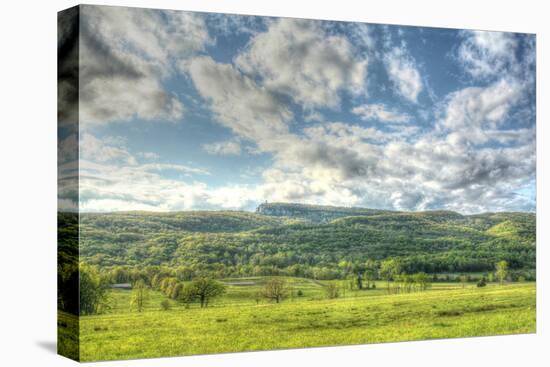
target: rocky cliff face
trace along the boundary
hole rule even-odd
[[[256,208],[256,213],[268,216],[289,217],[307,219],[316,222],[323,222],[342,217],[358,215],[374,215],[383,213],[387,211],[362,208],[340,207],[325,206],[301,204],[283,203],[263,203]]]
[[[260,205],[259,205],[256,211],[259,214],[271,216],[296,216],[296,214],[303,214],[303,210],[296,210],[296,208],[291,208],[287,205],[281,204],[271,204],[265,203]]]

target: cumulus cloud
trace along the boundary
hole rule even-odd
[[[440,97],[440,102],[426,113],[420,124],[389,101],[373,104],[366,95],[367,59],[376,41],[368,26],[351,27],[348,33],[321,22],[289,19],[267,20],[253,24],[240,17],[215,27],[215,16],[206,19],[217,34],[211,39],[200,17],[179,18],[176,13],[121,12],[111,15],[93,14],[85,25],[84,52],[96,52],[83,66],[89,83],[82,86],[87,107],[82,112],[87,121],[99,123],[138,117],[150,120],[179,118],[185,112],[178,97],[167,92],[162,84],[174,73],[184,73],[198,94],[196,106],[205,105],[213,115],[206,117],[228,129],[234,135],[225,141],[203,142],[198,154],[241,155],[260,152],[266,159],[254,174],[254,185],[232,180],[221,187],[208,184],[216,170],[172,163],[151,152],[131,152],[124,139],[81,134],[81,208],[88,211],[127,210],[250,209],[263,200],[399,209],[404,210],[449,209],[469,213],[490,210],[532,210],[535,206],[531,197],[515,193],[520,187],[529,189],[534,185],[535,165],[534,125],[528,122],[521,126],[510,126],[532,85],[515,72],[490,79],[479,59],[491,64],[493,56],[504,61],[496,67],[506,71],[514,60],[506,61],[506,49],[518,46],[505,40],[484,39],[466,32],[459,51],[470,74],[488,79]],[[425,87],[416,61],[403,44],[399,47],[388,41],[376,53],[397,95],[415,104]],[[212,44],[216,36],[227,37],[231,31],[250,38],[229,63],[204,54],[205,45]],[[521,62],[533,64],[534,57]]]
[[[218,142],[209,144],[205,144],[202,146],[204,150],[210,154],[217,155],[239,155],[241,152],[241,148],[240,144],[236,141],[227,141],[225,142]]]
[[[492,210],[534,210],[534,201],[527,197],[513,194],[513,188],[532,184],[535,172],[535,157],[534,128],[504,130],[501,125],[521,95],[521,89],[515,90],[511,82],[501,81],[487,87],[472,90],[467,88],[449,96],[441,129],[437,134],[430,132],[419,136],[416,129],[409,131],[402,128],[384,131],[341,122],[324,123],[306,127],[299,139],[289,141],[275,151],[273,167],[265,173],[261,193],[267,200],[296,201],[319,204],[350,205],[411,210],[422,210],[442,208],[468,213]],[[483,142],[494,141],[507,145],[478,147],[479,140],[472,144],[472,130],[483,136]]]
[[[399,94],[411,102],[417,102],[417,98],[423,87],[421,76],[415,61],[406,51],[404,47],[394,47],[384,55],[384,60],[389,77]]]
[[[535,165],[534,143],[504,148],[492,148],[476,149],[472,147],[457,147],[450,144],[443,138],[423,138],[412,144],[402,141],[392,141],[382,146],[376,146],[350,135],[334,139],[318,137],[284,152],[276,162],[274,168],[264,175],[263,194],[268,200],[296,201],[320,204],[349,205],[410,210],[422,210],[443,208],[468,213],[472,213],[490,210],[533,210],[533,202],[528,198],[512,194],[513,188],[527,185],[534,179]]]
[[[76,133],[71,133],[64,137],[59,137],[57,154],[58,160],[57,170],[58,204],[58,210],[63,211],[78,211],[78,185],[79,179],[78,144],[78,137]]]
[[[212,58],[204,56],[195,58],[183,66],[190,76],[200,95],[211,103],[211,107],[220,122],[241,137],[252,140],[259,144],[270,142],[275,138],[288,133],[288,123],[292,115],[284,103],[274,94],[265,88],[260,86],[252,79],[242,74],[230,64],[217,63]]]
[[[477,144],[484,143],[492,136],[496,136],[495,131],[503,122],[511,110],[520,100],[523,96],[524,87],[520,82],[513,80],[503,79],[484,88],[478,87],[468,87],[452,93],[448,96],[445,110],[445,115],[440,124],[441,127],[451,132],[450,139],[453,139],[456,143],[465,141]]]
[[[254,17],[243,15],[215,13],[205,13],[205,19],[210,29],[212,29],[216,35],[219,35],[227,37],[233,36],[236,34],[254,34],[265,28],[267,18],[261,17]]]
[[[133,166],[123,166],[107,163],[97,163],[89,161],[82,161],[80,165],[81,174],[80,183],[80,209],[88,212],[134,210],[171,211],[198,209],[241,209],[249,201],[257,202],[259,197],[256,193],[256,188],[235,185],[231,187],[213,188],[193,177],[198,174],[205,174],[203,170],[196,169],[179,165],[159,164],[140,164]],[[170,178],[163,174],[165,170],[175,170],[185,173],[192,172],[184,179]]]
[[[503,72],[507,72],[514,67],[517,61],[515,54],[518,43],[513,33],[485,31],[465,31],[462,33],[464,40],[458,49],[458,59],[463,65],[466,71],[475,78],[487,78],[502,75]]]
[[[182,12],[116,7],[81,6],[80,69],[80,119],[82,126],[127,120],[135,117],[147,120],[176,120],[182,117],[185,109],[178,97],[166,91],[163,85],[163,79],[172,73],[174,62],[201,50],[211,41],[202,19],[189,13]]]
[[[112,162],[116,161],[124,164],[133,165],[137,164],[136,160],[126,149],[123,139],[111,137],[102,140],[88,133],[83,133],[80,137],[80,155],[81,159],[92,159],[98,162]]]
[[[373,120],[385,122],[402,123],[411,120],[409,115],[392,110],[383,104],[367,104],[365,105],[358,106],[352,109],[352,112],[357,115],[362,119],[367,121],[369,120]]]
[[[210,175],[209,171],[202,168],[172,163],[144,162],[138,158],[151,155],[139,153],[134,155],[125,147],[123,139],[112,137],[101,139],[87,133],[81,139],[79,169],[79,194],[80,210],[87,211],[148,210],[187,210],[203,204],[206,209],[208,205],[209,191],[207,185],[197,180]],[[167,172],[176,173],[168,177]]]
[[[58,126],[75,130],[77,126],[78,116],[78,108],[79,50],[79,9],[75,7],[59,13],[57,30],[58,36],[58,62],[57,67],[58,71],[57,80]]]
[[[353,43],[358,44],[362,44],[369,49],[374,49],[376,42],[375,37],[373,36],[371,27],[367,24],[363,23],[353,23],[349,25],[350,31],[350,37]]]
[[[471,212],[505,207],[523,209],[533,208],[531,201],[510,194],[509,188],[526,184],[534,175],[534,148],[531,144],[533,129],[503,130],[500,126],[522,95],[521,86],[512,80],[504,79],[485,88],[471,87],[452,93],[446,99],[441,120],[437,122],[438,133],[417,136],[418,126],[387,125],[385,131],[372,127],[367,128],[347,122],[321,122],[303,128],[299,134],[290,131],[289,125],[293,116],[273,93],[245,75],[231,65],[216,63],[211,58],[201,57],[192,60],[187,68],[200,94],[208,100],[220,123],[232,129],[238,136],[256,143],[260,151],[271,153],[274,164],[262,174],[263,183],[238,193],[262,201],[295,201],[319,204],[371,206],[407,210],[420,210],[442,208]],[[403,123],[406,117],[381,105],[363,105],[352,112],[364,117]],[[510,146],[478,149],[469,143],[477,144],[488,140],[506,142]],[[245,200],[242,205],[249,205],[251,200]]]
[[[138,152],[137,155],[138,157],[143,158],[149,160],[155,160],[161,157],[156,153],[152,152]]]
[[[309,108],[321,106],[327,106],[336,107],[340,100],[338,93],[343,90],[356,94],[364,92],[364,84],[367,73],[367,59],[356,55],[353,47],[347,38],[337,35],[329,35],[324,31],[319,22],[307,20],[293,19],[280,19],[271,23],[267,31],[255,35],[250,41],[246,50],[236,57],[235,64],[244,72],[258,77],[266,87],[283,94],[288,94],[297,102]]]

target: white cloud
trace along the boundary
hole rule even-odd
[[[197,181],[193,175],[207,173],[206,171],[186,166],[169,164],[138,164],[134,166],[121,165],[110,163],[97,163],[83,159],[80,163],[80,210],[88,212],[135,210],[170,211],[225,208],[230,209],[241,209],[249,201],[257,202],[260,198],[256,193],[256,189],[245,186],[233,186],[218,188],[212,188],[203,182]],[[162,172],[166,170],[175,170],[184,174],[184,178],[169,178]]]
[[[295,201],[318,204],[353,205],[412,210],[444,208],[468,212],[475,212],[505,207],[530,210],[532,203],[528,200],[511,197],[509,188],[524,184],[531,179],[534,171],[534,149],[530,144],[533,131],[528,129],[522,132],[521,139],[510,131],[502,130],[500,124],[522,94],[512,80],[503,80],[485,88],[469,88],[453,93],[447,98],[438,133],[417,137],[418,126],[392,128],[390,123],[384,131],[341,122],[318,123],[302,129],[301,133],[290,132],[289,125],[292,115],[270,91],[262,87],[230,65],[216,63],[210,58],[202,57],[194,59],[186,66],[200,94],[210,101],[219,121],[241,137],[256,143],[259,151],[272,154],[274,164],[262,174],[263,183],[253,187],[225,189],[243,200],[239,206],[234,200],[230,207],[243,207],[266,200],[273,201]],[[353,112],[384,120],[405,121],[401,115],[384,107],[367,105]],[[471,134],[483,134],[483,138],[508,143],[508,147],[476,149],[465,143],[464,139],[474,139]],[[210,204],[223,202],[223,197],[203,199]]]
[[[112,137],[104,139],[99,139],[88,133],[83,133],[80,137],[80,155],[81,159],[92,159],[97,162],[112,162],[117,161],[129,165],[133,165],[137,164],[136,159],[127,151],[123,140]]]
[[[297,102],[308,108],[322,106],[336,107],[340,101],[338,93],[343,90],[347,90],[354,94],[364,93],[364,85],[367,72],[367,58],[355,55],[353,47],[346,37],[326,34],[319,22],[306,20],[284,18],[272,22],[266,32],[259,33],[252,38],[246,50],[235,59],[236,66],[244,72],[259,77],[264,86],[283,94],[288,94]]]
[[[349,121],[328,122],[316,107],[339,107],[343,93],[364,94],[367,69],[366,55],[359,53],[349,40],[361,40],[369,51],[372,46],[371,34],[364,26],[348,39],[312,21],[284,19],[270,22],[265,33],[255,33],[233,64],[219,63],[210,57],[193,54],[211,41],[197,19],[196,28],[181,31],[190,20],[165,18],[170,27],[159,29],[149,27],[156,19],[128,13],[109,21],[121,21],[112,29],[100,27],[104,19],[98,17],[90,29],[98,29],[97,37],[105,37],[103,44],[108,44],[109,64],[90,59],[87,72],[94,76],[84,88],[91,103],[82,111],[88,120],[106,121],[121,120],[134,116],[149,119],[177,119],[184,112],[178,98],[164,91],[162,83],[175,66],[188,75],[198,93],[210,107],[216,121],[236,135],[230,140],[201,145],[210,154],[241,154],[242,146],[270,156],[269,167],[253,174],[262,178],[262,183],[251,185],[229,183],[218,188],[207,185],[210,172],[203,168],[163,162],[153,153],[131,153],[122,139],[99,139],[89,134],[82,136],[80,207],[87,211],[130,210],[247,209],[264,200],[416,210],[439,208],[468,212],[533,209],[533,204],[528,197],[511,194],[515,189],[533,184],[535,170],[534,127],[511,129],[505,122],[523,97],[524,85],[518,78],[505,77],[485,87],[470,87],[450,94],[441,104],[434,131],[422,134],[418,125],[408,124],[412,117],[384,104],[365,104],[351,110],[359,119],[386,122],[377,128],[360,126]],[[389,43],[381,50],[388,75],[397,93],[409,101],[416,102],[424,87],[417,64],[404,47],[392,47]],[[304,127],[295,122],[288,100],[300,105],[303,118],[312,123]],[[183,43],[169,47],[157,46],[177,38]],[[490,44],[491,55],[502,53],[500,47]],[[140,39],[139,34],[145,29],[150,39]],[[103,36],[101,32],[123,36]],[[187,44],[188,38],[197,40]]]
[[[406,114],[402,113],[389,109],[385,105],[381,104],[365,104],[367,105],[358,106],[352,109],[353,113],[359,116],[364,120],[372,120],[386,122],[401,123],[406,122],[410,120],[410,116]]]
[[[143,158],[149,160],[156,160],[160,158],[160,157],[157,153],[151,152],[138,152],[137,155],[138,157]]]
[[[219,142],[208,144],[202,145],[203,149],[210,154],[217,155],[239,155],[241,152],[241,147],[238,141],[227,141],[225,142]]]
[[[254,141],[260,146],[264,143],[269,143],[288,132],[288,122],[293,115],[276,96],[264,88],[257,85],[253,79],[243,75],[230,64],[217,63],[209,57],[197,57],[184,65],[200,95],[211,103],[211,107],[219,121],[225,126],[229,128],[239,136]]]
[[[422,80],[414,59],[405,51],[404,47],[394,47],[391,51],[387,52],[384,57],[384,60],[389,77],[397,90],[397,92],[411,102],[416,102],[419,94],[423,89],[423,85]]]
[[[140,167],[141,170],[149,172],[159,172],[173,170],[171,171],[176,171],[182,173],[186,176],[189,176],[197,174],[202,175],[210,175],[210,172],[204,169],[198,168],[193,167],[185,165],[168,163],[148,163],[146,164],[141,164]]]
[[[240,34],[255,34],[261,29],[265,28],[265,23],[268,18],[234,14],[212,13],[206,13],[205,18],[209,27],[215,35],[232,36]]]
[[[116,138],[100,139],[89,134],[85,134],[81,140],[81,154],[79,164],[79,192],[80,210],[87,211],[148,210],[162,211],[175,210],[184,210],[196,208],[213,208],[214,202],[219,203],[223,202],[223,197],[219,197],[205,184],[197,180],[210,175],[210,172],[204,169],[187,165],[168,163],[142,163],[125,148],[123,140]],[[176,173],[167,176],[168,172]]]
[[[440,123],[440,128],[445,129],[451,132],[450,138],[454,139],[455,143],[468,142],[478,144],[486,141],[492,134],[487,134],[487,130],[494,130],[498,128],[506,118],[511,110],[522,98],[524,89],[522,84],[514,80],[503,79],[492,84],[485,88],[475,87],[469,87],[450,94],[447,99],[444,117]]]
[[[189,13],[181,12],[119,7],[81,6],[80,68],[80,120],[83,127],[93,124],[103,124],[114,121],[124,121],[135,117],[147,120],[176,120],[182,117],[185,109],[178,97],[166,91],[162,81],[173,72],[173,65],[176,60],[188,57],[197,51],[203,50],[210,41],[203,19]]]
[[[354,44],[362,44],[369,49],[374,49],[376,42],[375,37],[373,36],[371,27],[367,24],[363,23],[351,23],[349,24],[351,39]]]
[[[499,76],[508,71],[515,66],[516,60],[515,52],[518,43],[513,34],[504,32],[480,31],[463,31],[464,40],[458,50],[458,58],[467,72],[476,78],[485,78]]]
[[[534,131],[530,129],[514,132],[506,130],[487,130],[485,133],[506,142],[510,146],[480,148],[452,142],[451,134],[438,137],[427,134],[409,142],[398,131],[388,132],[341,123],[326,123],[306,128],[302,138],[290,141],[274,152],[274,164],[263,175],[264,183],[258,187],[262,200],[301,202],[316,204],[349,205],[407,210],[421,210],[441,208],[468,213],[492,210],[533,210],[533,203],[529,198],[510,194],[514,187],[521,187],[533,181],[535,169]]]
[[[86,211],[135,210],[248,209],[265,200],[335,205],[359,206],[413,210],[440,208],[460,211],[465,213],[492,210],[533,210],[533,204],[528,197],[509,195],[512,189],[529,185],[534,178],[535,166],[534,144],[532,139],[517,140],[509,147],[475,149],[471,146],[451,144],[445,137],[426,136],[410,143],[374,129],[335,122],[308,127],[302,137],[293,136],[273,150],[273,165],[261,172],[262,183],[255,185],[230,184],[214,188],[199,180],[209,173],[203,169],[179,165],[142,163],[126,165],[110,159],[103,162],[81,161],[81,188],[80,192],[81,208]],[[179,171],[183,177],[165,176],[167,170]]]
[[[79,178],[78,161],[78,133],[72,133],[63,138],[60,137],[58,141],[58,150],[57,155],[58,159],[57,172],[58,210],[77,211],[78,209],[78,182]]]
[[[317,111],[308,111],[305,113],[304,120],[304,121],[309,122],[321,122],[325,121],[325,117],[322,114]]]

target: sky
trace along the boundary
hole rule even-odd
[[[79,147],[79,210],[90,212],[130,210],[174,211],[187,210],[252,210],[265,201],[365,207],[400,210],[453,210],[467,214],[494,211],[535,211],[535,35],[432,28],[110,7],[81,6],[79,50]]]

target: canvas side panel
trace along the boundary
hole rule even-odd
[[[80,360],[79,331],[79,225],[78,196],[79,174],[79,150],[78,146],[79,126],[79,105],[79,7],[74,7],[58,13],[58,154],[58,276],[58,325],[58,354],[76,360]]]

